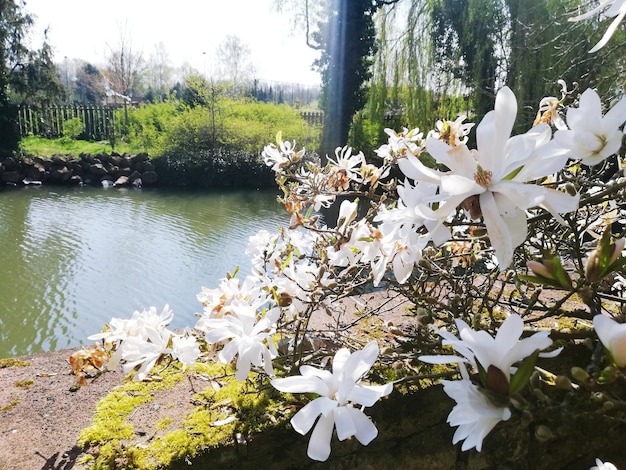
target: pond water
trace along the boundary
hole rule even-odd
[[[276,199],[276,192],[254,191],[215,193],[157,189],[123,190],[116,189],[41,187],[0,191],[0,357],[15,356],[88,344],[87,336],[97,332],[113,317],[129,317],[134,311],[154,306],[160,311],[168,303],[175,314],[174,328],[195,325],[195,313],[203,310],[196,297],[203,286],[214,288],[225,274],[240,265],[240,276],[248,273],[251,265],[245,253],[248,237],[260,230],[276,231],[278,226],[288,224],[288,216]]]

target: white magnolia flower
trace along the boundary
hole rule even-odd
[[[347,349],[340,349],[335,355],[332,366],[332,372],[305,365],[300,367],[301,376],[295,376],[272,380],[272,385],[280,391],[291,393],[315,393],[321,396],[306,405],[292,417],[291,424],[298,433],[304,435],[315,425],[309,442],[307,454],[312,460],[327,461],[331,451],[330,443],[334,427],[336,428],[338,439],[342,441],[354,435],[363,446],[369,444],[378,434],[376,427],[363,412],[364,407],[372,406],[378,399],[389,394],[392,390],[392,383],[380,386],[371,386],[356,384],[371,367],[378,357],[379,349],[376,342],[372,341],[362,349],[351,354]]]
[[[237,362],[236,378],[241,381],[245,380],[248,376],[252,365],[263,366],[265,371],[269,375],[273,375],[272,358],[276,357],[278,353],[271,339],[280,311],[278,308],[273,308],[265,313],[263,317],[257,321],[255,310],[246,304],[232,307],[234,313],[219,319],[209,319],[204,322],[204,327],[208,330],[205,336],[208,343],[218,343],[227,339],[231,339],[220,352],[218,358],[224,363],[228,364],[238,355]]]
[[[108,329],[103,332],[89,336],[88,339],[93,340],[103,339],[106,342],[112,343],[118,341],[122,341],[130,337],[139,337],[144,339],[148,338],[150,329],[158,331],[163,330],[170,324],[173,319],[174,314],[166,303],[161,313],[157,313],[156,307],[153,306],[142,311],[134,311],[130,319],[112,318],[108,325]]]
[[[456,404],[448,416],[447,421],[451,426],[458,426],[453,437],[453,445],[464,439],[461,449],[465,451],[475,447],[477,451],[481,451],[483,440],[488,434],[499,422],[508,420],[511,416],[510,408],[495,405],[479,388],[471,382],[464,366],[460,363],[460,369],[464,379],[455,381],[442,380],[445,393],[451,398],[455,400]]]
[[[610,317],[600,314],[593,317],[593,324],[599,339],[609,352],[613,360],[618,367],[626,367],[626,324],[618,323]]]
[[[267,145],[262,152],[262,156],[266,165],[271,167],[273,171],[278,171],[292,162],[296,162],[301,159],[305,152],[305,148],[297,152],[295,150],[295,142],[286,141],[282,141],[278,135],[279,147],[273,144]]]
[[[123,370],[126,375],[139,366],[139,368],[133,376],[133,381],[141,381],[145,379],[159,359],[164,355],[171,353],[171,349],[167,348],[172,332],[166,329],[158,330],[148,327],[146,330],[146,337],[136,336],[132,336],[128,337],[122,341],[115,352],[112,356],[107,366],[111,370],[117,367],[120,362],[123,362]]]
[[[195,327],[201,330],[206,331],[204,324],[206,320],[214,318],[220,318],[233,312],[232,305],[248,304],[254,309],[260,309],[268,300],[268,294],[264,291],[258,277],[254,276],[248,276],[242,281],[238,278],[233,277],[221,279],[218,288],[214,289],[208,289],[203,287],[201,292],[197,295],[197,299],[203,304],[203,312]]]
[[[408,155],[419,155],[423,150],[423,135],[417,127],[411,130],[404,128],[402,132],[398,133],[394,129],[387,128],[383,131],[389,136],[388,143],[380,146],[375,152],[378,156],[388,162],[394,162]]]
[[[333,188],[344,190],[349,189],[349,181],[361,182],[363,179],[361,172],[361,167],[365,162],[365,157],[362,152],[352,155],[352,148],[348,146],[337,147],[335,151],[336,159],[334,160],[328,156],[329,168],[331,173],[330,184]]]
[[[555,140],[572,151],[572,158],[580,158],[582,163],[586,165],[596,165],[612,155],[618,152],[621,146],[623,135],[619,128],[626,120],[626,96],[616,104],[603,116],[601,100],[596,91],[592,89],[588,89],[581,95],[578,108],[568,108],[566,115],[567,124],[570,130],[560,130],[555,133]]]
[[[605,10],[602,15],[608,18],[616,17],[615,18],[601,39],[589,52],[591,53],[595,52],[604,47],[626,16],[626,0],[602,0],[596,7],[583,14],[570,18],[569,21],[579,21],[587,19],[603,10]]]
[[[200,348],[194,336],[187,335],[185,336],[175,335],[172,338],[172,344],[171,353],[173,358],[178,360],[185,366],[190,366],[195,363],[200,354]]]
[[[513,313],[501,324],[495,337],[483,330],[475,331],[461,319],[455,320],[459,331],[459,339],[450,333],[433,327],[436,332],[443,337],[442,344],[452,346],[460,356],[447,355],[425,356],[420,356],[419,359],[432,364],[469,363],[478,371],[477,361],[486,370],[492,365],[504,373],[505,377],[509,380],[511,373],[515,371],[513,365],[531,355],[537,350],[544,350],[552,344],[548,331],[542,331],[535,333],[531,336],[520,340],[523,330],[523,321],[519,315]],[[552,352],[542,354],[542,357],[551,357],[560,353],[560,348]]]
[[[445,120],[447,121],[437,120],[436,125],[437,129],[429,132],[428,137],[430,137],[445,141],[451,146],[455,146],[467,143],[469,133],[474,124],[475,123],[462,123],[467,118],[465,115],[461,115],[454,121]]]
[[[598,459],[595,460],[596,465],[591,467],[590,466],[590,470],[617,470],[617,467],[613,464],[609,462],[602,462],[602,460]]]
[[[510,137],[517,112],[517,102],[513,93],[507,86],[497,93],[494,111],[488,112],[476,129],[477,150],[471,151],[464,145],[451,146],[437,139],[427,139],[426,146],[429,153],[440,163],[449,168],[449,172],[440,172],[427,167],[415,157],[400,160],[399,165],[404,174],[420,184],[426,183],[440,187],[439,199],[443,201],[435,213],[439,219],[446,219],[461,203],[473,218],[483,217],[491,243],[495,250],[501,271],[505,269],[512,263],[514,249],[526,240],[527,230],[526,210],[535,207],[541,207],[551,212],[558,220],[562,220],[558,214],[575,210],[578,204],[578,197],[537,184],[525,184],[560,171],[567,160],[569,151],[551,141],[551,129],[545,124],[535,126],[525,134]]]

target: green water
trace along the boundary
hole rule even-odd
[[[255,191],[220,193],[144,189],[134,190],[83,188],[39,188],[0,191],[0,357],[20,355],[90,344],[86,337],[99,331],[112,316],[128,317],[136,310],[154,306],[160,310],[168,303],[176,316],[172,327],[194,326],[196,318],[193,314],[202,308],[196,297],[202,286],[216,287],[221,277],[241,265],[241,275],[248,274],[250,266],[245,250],[249,236],[262,229],[274,232],[289,221],[274,192]]]

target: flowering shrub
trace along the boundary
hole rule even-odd
[[[419,129],[387,130],[388,142],[376,150],[377,165],[349,147],[339,148],[324,164],[280,136],[262,152],[265,162],[275,173],[285,207],[291,216],[290,225],[273,234],[263,231],[251,237],[248,250],[254,270],[245,278],[228,275],[216,289],[203,289],[198,298],[204,308],[196,325],[197,345],[192,336],[176,337],[164,327],[171,321],[170,310],[143,312],[126,321],[114,319],[104,333],[92,336],[114,349],[110,367],[122,362],[126,371],[136,370],[135,379],[145,378],[159,360],[168,355],[187,364],[198,358],[237,363],[236,379],[245,380],[254,369],[279,392],[318,394],[291,417],[293,428],[302,435],[313,429],[308,450],[310,459],[327,460],[334,428],[340,441],[352,436],[365,446],[377,436],[377,427],[362,411],[391,392],[392,383],[373,386],[374,376],[366,376],[379,356],[379,344],[350,334],[358,320],[347,326],[336,320],[343,299],[368,287],[398,292],[413,303],[410,325],[401,335],[410,339],[380,356],[384,366],[395,360],[394,374],[400,383],[441,378],[444,392],[456,402],[447,419],[456,429],[452,443],[463,441],[460,449],[481,451],[489,432],[504,421],[536,419],[538,441],[551,439],[555,434],[536,417],[528,418],[529,411],[548,401],[550,390],[566,390],[584,400],[593,394],[603,411],[625,399],[624,283],[625,245],[623,220],[626,189],[619,156],[626,119],[626,96],[605,108],[595,90],[571,91],[562,83],[562,97],[542,99],[534,126],[523,134],[511,135],[517,111],[516,97],[506,86],[496,95],[495,106],[475,127],[461,116],[454,121],[441,121],[425,136]],[[594,352],[585,363],[553,373],[536,364],[576,344],[587,344]],[[311,319],[322,312],[335,319],[334,327],[324,332],[309,329]],[[607,15],[623,18],[624,2],[602,2],[611,7]],[[361,320],[381,313],[378,309],[365,307]],[[475,128],[476,148],[470,148],[468,136]],[[598,469],[610,466],[597,459]],[[335,217],[328,209],[338,205]]]

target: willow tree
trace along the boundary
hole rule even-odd
[[[596,88],[602,96],[612,96],[623,78],[626,65],[625,58],[621,49],[626,37],[624,30],[618,32],[610,45],[595,54],[588,53],[605,29],[597,23],[602,19],[595,18],[589,21],[572,23],[567,20],[581,7],[586,8],[580,1],[544,0],[506,0],[509,30],[506,53],[507,67],[506,82],[515,92],[521,105],[521,115],[517,125],[523,128],[533,122],[539,100],[545,96],[560,96],[558,80],[564,80],[570,90],[577,85],[579,89]]]
[[[376,18],[377,48],[369,90],[367,106],[358,114],[351,132],[350,142],[360,149],[374,148],[385,140],[384,128],[419,127],[424,130],[431,129],[438,118],[454,119],[463,113],[476,122],[492,107],[496,91],[505,84],[513,89],[520,103],[520,115],[517,122],[520,129],[533,123],[540,100],[545,96],[560,96],[559,80],[565,80],[570,91],[577,86],[581,89],[588,87],[597,88],[603,96],[615,95],[626,67],[626,60],[620,48],[626,38],[626,30],[618,31],[611,44],[594,54],[587,53],[606,29],[601,17],[574,24],[567,19],[587,8],[580,0],[563,1],[559,0],[400,0],[397,4],[379,11]]]
[[[375,20],[377,35],[377,50],[372,68],[372,76],[368,85],[368,96],[367,105],[358,113],[351,130],[350,141],[355,147],[365,151],[372,149],[385,140],[384,128],[422,127],[433,121],[437,112],[439,117],[448,117],[448,110],[444,99],[438,99],[448,96],[453,83],[449,80],[432,81],[432,73],[433,65],[430,52],[430,4],[424,0],[409,0],[386,6],[378,10]]]

